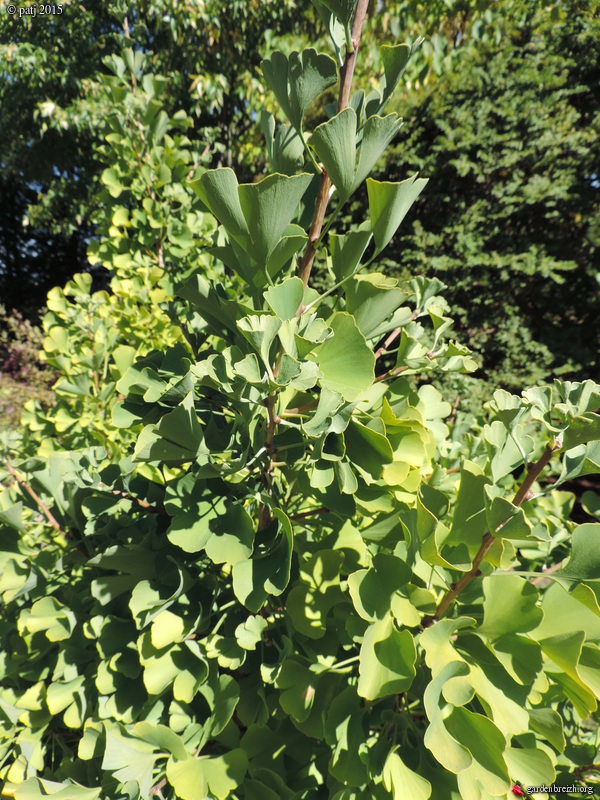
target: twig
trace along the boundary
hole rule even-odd
[[[375,377],[374,382],[379,382],[388,378],[393,377],[409,369],[409,366],[401,366],[390,370],[380,375]]]
[[[533,585],[543,584],[546,579],[546,576],[550,575],[562,569],[563,565],[563,561],[561,561],[546,569],[544,569],[542,574],[535,578],[531,578],[530,581]]]
[[[594,763],[592,764],[584,765],[575,769],[573,772],[574,777],[579,780],[584,780],[584,774],[590,772],[600,772],[600,763]]]
[[[384,342],[375,352],[375,358],[377,359],[386,352],[389,346],[397,337],[401,332],[403,326],[399,326],[390,333]]]
[[[448,420],[448,424],[451,425],[454,423],[460,403],[461,396],[458,393],[453,405],[451,414]]]
[[[385,354],[389,347],[401,333],[405,324],[400,326],[399,326],[392,331],[385,340],[383,344],[375,351],[375,357],[376,359]],[[411,314],[407,322],[411,322],[415,320],[418,315],[418,309],[415,309]]]
[[[140,498],[135,497],[124,491],[116,490],[111,490],[112,494],[120,497],[136,504],[150,513],[170,517],[172,516],[162,507],[155,506]]]
[[[167,779],[163,778],[162,780],[153,786],[150,790],[150,795],[156,795],[160,794],[162,798],[162,794],[161,789],[167,785]]]
[[[322,505],[321,507],[303,512],[298,513],[294,515],[290,515],[288,518],[292,521],[298,521],[306,518],[312,516],[324,513],[329,513],[330,509]]]
[[[434,615],[423,619],[423,626],[427,627],[444,616],[447,610],[462,591],[477,577],[481,575],[479,566],[495,542],[495,537],[488,531],[482,538],[481,545],[473,561],[471,569],[461,577],[459,581],[453,584],[438,605]],[[563,445],[559,441],[552,445],[548,444],[539,460],[527,468],[527,474],[513,501],[513,505],[519,507],[527,499],[532,485],[549,462],[554,452]]]
[[[321,174],[318,192],[307,244],[298,269],[298,275],[302,280],[305,288],[307,288],[316,252],[316,245],[319,240],[330,195],[331,180],[324,169]],[[340,85],[337,108],[338,113],[345,109],[348,104],[360,38],[367,11],[369,0],[358,0],[352,27],[351,36],[353,49],[351,53],[347,50],[345,60],[340,72]]]
[[[23,488],[24,488],[36,503],[52,527],[59,533],[67,538],[69,538],[67,534],[62,528],[47,506],[22,476],[20,476],[9,461],[5,460],[5,464],[8,472],[18,483]]]
[[[290,408],[286,409],[282,414],[283,416],[288,415],[301,415],[308,411],[316,409],[318,405],[318,399],[302,406]]]
[[[316,247],[320,237],[329,200],[331,181],[324,169],[321,174],[318,192],[307,244],[298,268],[298,276],[302,279],[305,290],[308,284],[316,252]],[[360,38],[367,11],[369,0],[358,0],[352,27],[352,53],[347,50],[345,60],[340,73],[340,85],[337,110],[341,112],[348,104]],[[265,480],[273,465],[275,453],[273,445],[277,425],[281,420],[276,411],[277,391],[267,397],[265,404],[267,411],[267,429],[265,447],[270,456],[268,463],[263,466],[263,476]],[[259,530],[267,526],[272,518],[266,504],[261,503],[259,510]],[[282,346],[273,368],[273,376],[277,378],[283,354]],[[296,315],[301,316],[304,310],[304,303],[301,303]]]
[[[8,459],[3,459],[8,472],[17,482],[30,496],[35,502],[51,526],[68,541],[73,541],[73,537],[66,531],[61,526],[45,503],[23,477],[18,474]],[[85,559],[89,559],[89,555],[79,542],[73,542],[74,547]]]

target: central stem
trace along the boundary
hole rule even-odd
[[[316,252],[316,248],[321,236],[325,215],[329,201],[332,183],[324,168],[321,173],[319,187],[306,247],[298,267],[298,276],[302,279],[305,289],[307,288]],[[351,39],[352,51],[347,47],[345,60],[340,72],[340,84],[337,108],[338,113],[347,107],[349,99],[359,43],[368,8],[369,0],[358,0],[351,30]],[[280,420],[276,410],[277,391],[267,397],[265,403],[267,411],[267,429],[265,447],[269,457],[263,468],[262,482],[267,486],[269,477],[275,462],[276,452],[273,445],[277,425]],[[262,502],[259,509],[259,530],[270,524],[270,511]],[[283,353],[282,347],[273,369],[273,376],[277,378]],[[298,311],[300,315],[304,309],[303,302]]]
[[[317,242],[319,241],[330,196],[331,180],[324,169],[321,174],[319,187],[307,245],[298,269],[298,275],[302,280],[305,288],[307,287],[316,253]],[[351,33],[352,52],[347,47],[345,60],[340,72],[340,85],[337,108],[338,113],[345,109],[348,105],[359,43],[368,7],[369,0],[359,0],[355,12]]]

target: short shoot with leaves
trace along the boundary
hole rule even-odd
[[[23,457],[8,443],[7,489],[0,498],[2,633],[12,644],[0,663],[0,776],[16,800],[77,797],[245,800],[385,800],[505,797],[515,782],[537,785],[589,777],[594,759],[600,668],[600,524],[568,521],[572,498],[564,491],[549,493],[574,477],[600,471],[600,388],[590,382],[537,387],[517,397],[498,390],[490,404],[491,421],[454,438],[445,422],[452,408],[427,381],[432,374],[474,370],[468,350],[447,338],[450,324],[440,282],[414,278],[403,285],[377,271],[377,261],[426,183],[415,175],[395,184],[368,177],[402,122],[384,109],[409,61],[411,47],[382,45],[380,87],[367,93],[351,86],[367,1],[318,0],[317,7],[331,37],[335,58],[315,51],[270,54],[261,67],[287,122],[262,116],[273,174],[241,185],[230,168],[199,171],[192,185],[202,207],[219,225],[199,267],[178,287],[175,319],[185,319],[178,342],[135,358],[115,384],[111,424],[124,430],[122,451],[76,445],[43,460]],[[347,201],[366,184],[369,216],[359,227],[333,233],[333,224]],[[338,83],[338,101],[312,133],[304,129],[307,107]],[[331,282],[320,294],[311,285],[311,266],[318,258]]]

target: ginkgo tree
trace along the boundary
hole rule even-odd
[[[351,800],[506,797],[515,786],[592,785],[596,775],[597,697],[600,690],[600,530],[597,499],[586,498],[587,523],[569,521],[572,497],[559,487],[577,476],[600,471],[600,385],[555,382],[514,396],[498,389],[489,403],[489,421],[454,436],[451,406],[428,381],[439,372],[469,372],[476,366],[467,349],[449,338],[450,321],[440,282],[416,277],[402,284],[377,271],[377,261],[427,182],[415,175],[395,184],[368,177],[402,122],[384,109],[410,60],[410,46],[382,44],[379,87],[366,93],[351,86],[368,0],[317,0],[317,7],[333,43],[333,57],[313,50],[272,54],[261,66],[284,119],[262,116],[272,173],[252,183],[240,183],[231,169],[198,169],[189,189],[217,227],[196,269],[179,282],[169,310],[182,335],[169,345],[140,354],[122,371],[106,404],[114,427],[124,432],[119,449],[67,443],[40,458],[18,442],[5,441],[6,489],[0,498],[2,637],[8,644],[0,662],[0,771],[5,795],[20,800],[55,798],[307,799]],[[362,224],[346,230],[333,228],[345,203],[366,184],[369,214]],[[312,132],[304,126],[309,105],[337,85],[338,103]],[[316,259],[330,275],[328,288],[317,291],[310,283]]]

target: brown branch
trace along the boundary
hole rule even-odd
[[[298,269],[298,276],[302,279],[305,289],[308,284],[316,252],[316,245],[320,237],[329,200],[331,181],[324,169],[321,176],[308,242]],[[347,51],[345,60],[340,72],[340,85],[337,108],[338,113],[345,109],[348,104],[359,44],[363,26],[366,16],[369,0],[358,0],[352,27],[351,34],[353,49],[351,53]]]
[[[59,533],[68,538],[69,538],[47,506],[22,476],[20,476],[9,461],[5,460],[4,462],[9,473],[17,482],[32,498],[36,503],[52,527]]]
[[[471,569],[461,577],[459,581],[453,584],[438,605],[434,615],[423,619],[423,626],[427,627],[442,618],[457,597],[475,578],[481,575],[479,567],[497,538],[488,531],[482,538],[481,545],[473,561]],[[554,445],[548,444],[539,460],[533,464],[528,465],[527,474],[513,500],[513,505],[520,507],[525,500],[529,499],[529,495],[532,485],[549,462],[554,452],[563,445],[557,441]]]
[[[282,416],[289,415],[301,415],[308,411],[316,409],[318,406],[319,401],[317,399],[305,405],[286,409],[286,410],[282,412]]]
[[[384,342],[375,352],[375,358],[377,359],[381,356],[386,353],[389,346],[397,337],[401,332],[403,326],[399,326],[391,332]]]
[[[155,506],[140,498],[131,495],[125,491],[117,490],[111,490],[112,494],[120,497],[136,504],[150,513],[165,516],[171,518],[171,515],[163,507]]]
[[[577,768],[572,773],[576,779],[580,780],[584,780],[584,774],[590,772],[600,772],[600,763],[591,763],[593,764],[584,765]]]
[[[561,561],[548,568],[543,570],[542,574],[537,577],[530,579],[530,582],[535,585],[544,584],[547,576],[552,574],[562,569],[563,565],[563,561]]]
[[[375,358],[377,359],[386,353],[389,347],[401,333],[404,326],[403,324],[394,329],[388,336],[383,343],[375,352]],[[411,322],[415,320],[418,315],[418,310],[416,309],[411,314],[407,322]]]
[[[375,377],[374,382],[379,382],[388,378],[393,377],[409,369],[409,366],[401,366],[390,370],[380,375]]]
[[[321,174],[318,192],[307,244],[298,268],[298,276],[302,279],[305,290],[308,284],[316,252],[316,246],[320,237],[329,200],[331,181],[324,169]],[[347,51],[345,60],[340,73],[340,85],[337,109],[338,113],[347,108],[355,66],[359,41],[366,16],[369,0],[358,0],[354,16],[351,34],[353,49],[351,53]],[[263,480],[273,468],[275,454],[273,443],[277,425],[281,420],[276,411],[277,392],[273,392],[265,401],[267,412],[267,429],[265,447],[270,456],[269,462],[263,467]],[[271,519],[268,507],[262,502],[259,508],[259,530],[267,526]],[[274,378],[278,376],[284,348],[281,347],[273,369]],[[304,303],[301,303],[296,316],[301,315],[304,310]]]
[[[161,789],[167,785],[167,780],[165,777],[150,789],[150,795],[156,795],[161,794],[162,797]]]
[[[448,424],[453,424],[456,418],[456,417],[460,403],[461,396],[458,393],[453,405],[451,414],[448,420]]]
[[[68,541],[72,541],[73,537],[66,531],[61,526],[48,507],[31,486],[27,482],[14,468],[8,459],[4,459],[4,463],[9,473],[17,482],[30,496],[35,502],[51,526]],[[73,546],[85,559],[89,559],[89,555],[80,544],[75,542]]]
[[[312,516],[325,513],[329,513],[330,509],[322,505],[321,507],[292,515],[289,516],[290,521],[298,521],[306,518]]]

